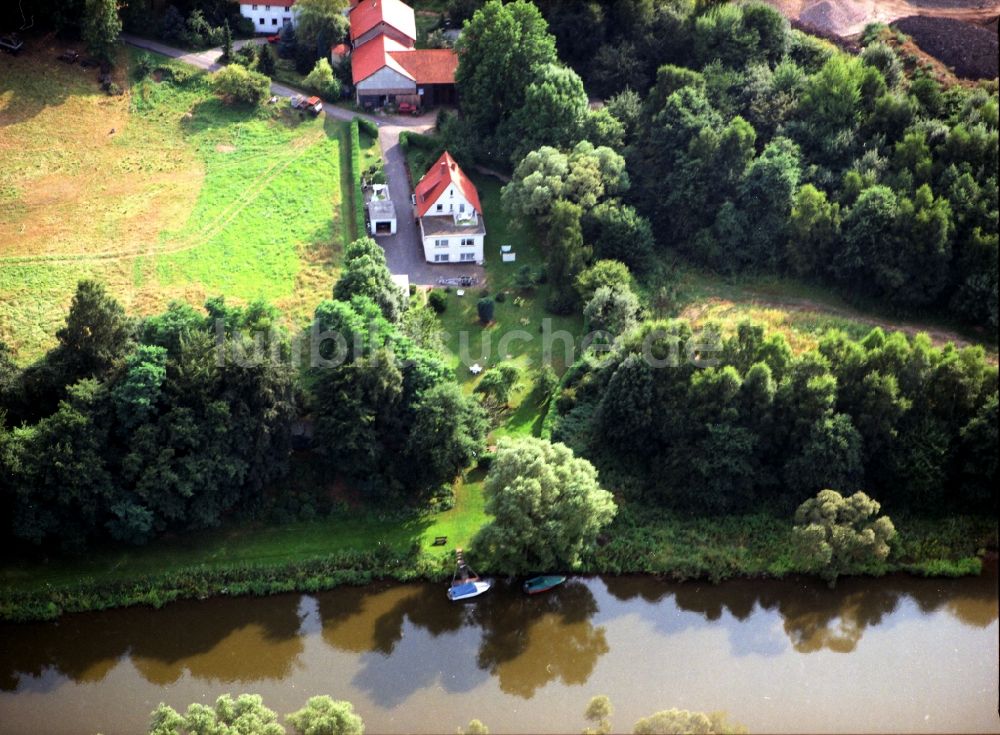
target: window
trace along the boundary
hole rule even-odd
[[[443,204],[440,204],[440,203],[436,205],[436,211],[439,212],[443,212]]]
[[[262,16],[260,19],[259,17],[259,25],[265,25],[265,20]]]
[[[253,4],[252,6],[252,10],[254,11],[258,10],[258,6],[257,4]]]
[[[449,262],[449,254],[445,253],[440,254],[435,254],[434,259],[435,262]]]
[[[291,18],[287,16],[285,17],[283,17],[282,20],[283,24],[287,24],[291,22]]]
[[[449,190],[449,196],[452,197],[454,196],[454,190],[455,189],[451,188]]]
[[[465,211],[465,205],[464,203],[460,203],[459,206],[459,211],[460,213],[464,213]]]
[[[461,241],[461,247],[474,247],[476,243],[473,238],[463,238]]]
[[[437,239],[433,242],[436,248],[445,248],[449,246],[449,239]]]
[[[271,10],[271,6],[269,5],[265,5],[265,11],[269,12]]]
[[[272,26],[277,26],[278,23],[278,19],[276,18],[272,18]]]
[[[460,253],[460,261],[466,262],[475,260],[475,253]]]

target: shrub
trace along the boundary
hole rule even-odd
[[[379,127],[375,122],[366,118],[358,117],[358,122],[360,129],[373,138],[377,140],[379,133]],[[405,130],[401,135],[401,144],[402,142],[402,136],[407,134]]]
[[[233,53],[232,57],[232,61],[249,69],[255,68],[257,61],[257,53],[255,44],[247,44],[242,47]]]
[[[439,290],[433,290],[428,293],[427,302],[429,307],[439,314],[443,313],[447,307],[447,297],[445,293]]]
[[[506,298],[506,292],[501,291],[496,294],[495,299],[496,303],[501,303],[505,302]]]
[[[303,85],[309,90],[329,101],[334,101],[340,97],[341,89],[340,81],[334,76],[332,68],[329,62],[325,57],[316,62],[312,69],[303,81]]]
[[[152,59],[147,53],[140,53],[137,57],[135,67],[133,72],[134,78],[138,81],[143,79],[153,72],[153,64]]]
[[[485,325],[493,321],[495,308],[494,301],[487,297],[483,297],[477,303],[477,311],[480,322]]]
[[[268,98],[270,90],[270,81],[266,76],[249,70],[238,64],[232,64],[215,73],[212,78],[213,90],[229,103],[233,103],[257,106]]]

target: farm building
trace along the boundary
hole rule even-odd
[[[257,33],[277,34],[286,22],[294,24],[294,0],[268,0],[268,3],[240,3],[240,15],[251,20]]]
[[[426,260],[435,263],[483,263],[485,228],[479,196],[475,186],[446,150],[416,185],[413,200]]]
[[[454,103],[456,98],[454,81],[457,68],[457,57],[452,49],[415,49],[416,29],[413,9],[399,0],[358,0],[352,4],[349,14],[350,26],[352,77],[358,104],[367,107],[378,107],[405,102],[416,107]],[[348,50],[339,45],[331,49],[331,60],[340,61]]]

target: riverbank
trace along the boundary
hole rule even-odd
[[[164,539],[145,547],[96,551],[83,558],[53,559],[28,563],[6,562],[0,569],[0,621],[50,620],[67,613],[143,605],[159,608],[174,600],[247,595],[258,596],[289,592],[315,592],[343,585],[364,585],[377,580],[442,582],[450,578],[453,548],[467,545],[485,519],[479,483],[472,481],[459,488],[455,508],[417,518],[394,518],[351,511],[314,521],[271,525],[251,524],[225,528],[184,539]],[[705,579],[714,582],[740,577],[777,578],[801,572],[791,560],[791,520],[762,515],[693,518],[625,508],[576,574],[648,574],[675,580]],[[898,534],[888,561],[860,566],[851,573],[878,576],[898,571],[923,576],[955,577],[980,574],[982,556],[998,544],[995,520],[984,517],[954,516],[938,519],[896,518]],[[445,546],[432,545],[437,535],[448,538]]]

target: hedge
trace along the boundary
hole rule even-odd
[[[351,122],[350,136],[351,140],[351,174],[353,185],[355,220],[355,239],[366,236],[364,199],[361,181],[361,155],[359,125],[360,118],[356,117]]]
[[[379,135],[379,127],[375,122],[369,119],[360,117],[356,117],[355,119],[358,123],[360,129],[365,131],[368,135],[377,140]]]

